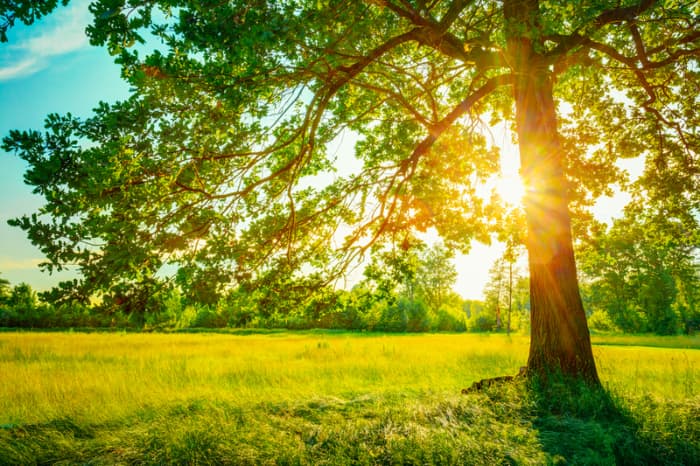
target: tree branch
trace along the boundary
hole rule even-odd
[[[401,171],[407,174],[407,176],[414,172],[419,160],[432,146],[442,134],[446,130],[459,118],[469,111],[478,101],[498,88],[499,86],[512,83],[512,76],[509,74],[494,77],[489,79],[486,83],[463,100],[449,113],[441,120],[429,128],[429,135],[418,144],[409,158],[405,159],[402,164]]]
[[[652,7],[656,1],[652,0],[641,0],[638,4],[626,7],[620,7],[604,11],[595,18],[592,23],[593,28],[598,29],[606,25],[623,21],[632,21],[642,13]],[[582,35],[581,30],[588,29],[588,25],[583,25],[578,28],[572,33],[568,35],[554,35],[546,36],[544,40],[550,40],[559,44],[559,45],[546,54],[553,59],[550,61],[555,61],[569,52],[573,48],[583,45],[584,42],[589,39],[587,35]]]
[[[500,67],[505,65],[499,54],[492,51],[477,47],[466,50],[462,41],[448,31],[450,27],[471,0],[454,0],[441,20],[437,22],[433,19],[424,17],[414,10],[409,11],[401,8],[386,0],[369,0],[370,2],[388,9],[407,20],[416,27],[415,38],[421,44],[432,48],[447,56],[466,63],[473,63],[482,71],[488,68]]]

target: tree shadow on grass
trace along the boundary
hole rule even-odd
[[[700,399],[690,399],[682,402],[655,399],[649,396],[632,399],[619,397],[603,388],[593,388],[582,382],[551,381],[545,386],[536,380],[529,380],[528,385],[534,411],[531,418],[543,449],[554,464],[597,465],[700,465]]]
[[[521,465],[559,464],[582,465],[700,465],[700,398],[675,403],[648,398],[620,398],[602,389],[550,380],[545,389],[534,380],[520,378],[512,383],[500,383],[475,392],[469,397],[439,393],[408,394],[403,392],[366,394],[345,398],[328,396],[305,400],[290,398],[248,405],[199,399],[179,401],[163,406],[147,407],[131,416],[102,423],[79,422],[66,418],[30,425],[0,424],[0,464],[217,464],[308,464]]]

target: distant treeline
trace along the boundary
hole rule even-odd
[[[88,303],[58,298],[54,290],[38,295],[26,283],[10,287],[6,280],[0,294],[0,326],[30,328],[100,327],[145,329],[228,328],[340,329],[391,332],[418,332],[441,331],[451,332],[504,330],[523,331],[529,330],[529,307],[526,297],[513,300],[511,319],[501,318],[503,304],[497,300],[489,299],[483,302],[463,299],[453,291],[457,273],[451,261],[452,253],[440,244],[417,251],[391,251],[375,255],[365,271],[365,278],[350,290],[337,289],[317,277],[310,276],[295,278],[272,275],[256,282],[221,291],[201,286],[180,286],[165,282],[152,282],[146,285],[123,287],[117,292],[93,297]]]
[[[45,329],[56,328],[105,328],[156,331],[203,328],[308,329],[334,329],[387,332],[476,332],[507,331],[506,309],[488,296],[485,301],[463,300],[453,294],[437,308],[432,308],[420,297],[410,298],[400,293],[390,294],[360,284],[351,290],[322,289],[305,298],[279,295],[275,296],[264,291],[248,292],[237,290],[229,293],[216,302],[207,304],[192,302],[175,288],[149,294],[140,302],[106,299],[89,304],[73,303],[55,304],[43,301],[29,285],[23,283],[12,287],[5,287],[0,298],[0,327]],[[511,307],[510,331],[524,333],[529,332],[529,306],[526,297],[518,296]],[[614,323],[603,309],[595,309],[589,316],[589,325],[593,331],[626,331]],[[700,319],[684,321],[678,316],[675,320],[674,331],[661,333],[692,333],[698,330]],[[668,315],[663,328],[668,329]],[[518,292],[523,293],[522,280]]]
[[[340,329],[391,332],[415,332],[444,331],[455,332],[496,330],[497,323],[494,315],[486,310],[480,301],[454,299],[433,311],[420,299],[411,300],[398,296],[381,296],[361,287],[351,290],[323,290],[303,302],[285,303],[282,297],[276,304],[260,293],[245,294],[234,291],[215,303],[207,304],[190,302],[175,289],[151,295],[142,307],[118,305],[112,299],[90,304],[72,303],[54,304],[42,301],[27,283],[16,286],[0,299],[0,327],[27,328],[82,328],[89,327],[158,330],[194,328],[233,328]]]

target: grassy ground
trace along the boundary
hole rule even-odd
[[[526,362],[528,339],[498,335],[412,335],[390,336],[366,334],[283,333],[266,335],[173,334],[0,333],[0,464],[64,463],[119,464],[538,464],[700,464],[700,353],[697,338],[596,337],[594,351],[606,391],[556,385],[547,391],[522,382],[489,389],[483,393],[460,395],[460,389],[481,378],[513,373]]]

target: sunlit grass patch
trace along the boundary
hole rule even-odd
[[[669,336],[647,335],[615,334],[594,334],[591,338],[593,345],[618,346],[649,347],[673,348],[682,349],[700,349],[700,335],[677,335]]]
[[[695,458],[700,443],[699,400],[696,388],[700,351],[681,348],[616,346],[594,346],[601,377],[611,396],[583,389],[577,393],[552,392],[538,398],[523,381],[464,397],[459,390],[482,378],[514,373],[526,362],[529,340],[521,336],[457,334],[390,335],[310,332],[267,335],[0,333],[0,463],[17,464],[44,462],[254,464],[269,462],[312,464],[550,464],[566,460],[573,464],[604,464],[625,454],[626,441],[639,459],[657,450],[674,458]],[[654,446],[643,450],[640,442]]]
[[[700,381],[700,351],[680,348],[640,347],[624,346],[594,346],[594,353],[600,374],[605,386],[614,392],[624,396],[638,396],[647,395],[659,397],[663,399],[681,399],[690,398],[700,395],[700,390],[697,385]]]
[[[55,417],[59,412],[78,418],[93,419],[125,413],[145,405],[156,405],[194,397],[226,400],[244,404],[264,400],[296,399],[319,395],[344,396],[368,392],[457,392],[474,379],[511,372],[524,363],[527,341],[522,338],[505,339],[498,337],[463,335],[424,335],[356,337],[350,334],[335,336],[313,335],[260,336],[131,334],[2,334],[5,344],[0,351],[0,369],[6,374],[0,399],[0,422],[41,422]]]

